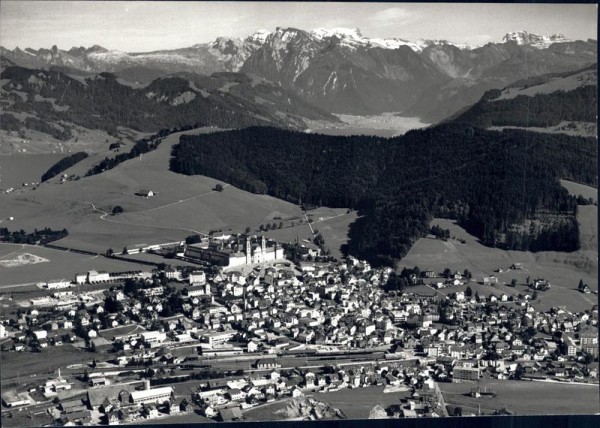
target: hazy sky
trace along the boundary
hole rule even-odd
[[[411,40],[422,38],[441,38],[456,42],[483,44],[490,41],[500,41],[506,32],[522,30],[544,35],[559,32],[572,39],[597,39],[597,10],[595,4],[445,4],[423,3],[342,3],[284,2],[279,3],[243,2],[190,2],[64,1],[11,1],[1,0],[0,5],[0,45],[12,49],[17,46],[37,48],[55,45],[62,49],[99,44],[107,48],[129,51],[144,51],[185,47],[214,40],[218,36],[244,37],[259,29],[273,30],[278,26],[304,29],[340,27],[360,28],[363,35],[369,37],[396,37]]]

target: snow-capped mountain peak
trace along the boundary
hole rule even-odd
[[[358,28],[350,29],[352,28],[335,27],[337,28],[327,29],[321,28],[312,30],[311,33],[314,36],[320,39],[328,38],[335,36],[341,39],[346,39],[361,40],[365,39]]]
[[[570,42],[571,40],[566,38],[564,35],[559,33],[547,36],[541,36],[533,33],[529,33],[526,31],[515,32],[507,33],[503,38],[503,42],[515,42],[519,45],[528,45],[540,49],[546,48],[554,43],[559,43]]]
[[[271,32],[265,29],[261,29],[256,31],[253,35],[249,36],[249,39],[256,42],[261,43],[261,44],[265,42],[267,38],[271,33]]]
[[[403,46],[407,46],[416,52],[420,52],[428,46],[439,45],[452,45],[462,49],[472,49],[470,45],[453,43],[445,40],[426,40],[420,39],[414,42],[399,38],[370,38],[363,36],[359,29],[339,28],[326,29],[321,28],[312,30],[310,34],[314,37],[320,40],[332,37],[336,37],[341,40],[341,44],[346,46],[353,47],[361,46],[370,47],[377,47],[387,49],[397,49]]]

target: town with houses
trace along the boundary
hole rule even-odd
[[[572,312],[560,306],[540,311],[533,301],[552,285],[541,278],[528,279],[529,291],[508,294],[498,290],[496,277],[475,278],[468,272],[405,269],[400,273],[349,257],[341,261],[322,255],[319,248],[295,244],[282,245],[260,236],[225,235],[135,250],[164,256],[164,263],[151,265],[147,271],[111,272],[87,271],[72,278],[39,283],[40,295],[17,302],[19,310],[0,319],[0,342],[3,354],[37,353],[48,365],[39,369],[37,375],[24,377],[17,373],[3,373],[2,420],[9,426],[11,419],[26,416],[24,425],[114,425],[186,415],[201,421],[252,420],[252,413],[279,404],[279,419],[317,419],[344,418],[344,414],[321,398],[334,391],[379,388],[397,397],[397,402],[379,410],[379,417],[395,418],[481,414],[481,410],[448,406],[439,385],[446,383],[464,383],[475,398],[491,393],[476,386],[481,379],[598,384],[598,306],[584,312]],[[66,346],[77,348],[77,353],[60,351]],[[474,293],[469,284],[480,284]],[[522,269],[521,264],[505,269]]]

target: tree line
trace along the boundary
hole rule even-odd
[[[68,232],[67,229],[57,230],[53,230],[47,227],[41,230],[35,229],[34,232],[26,233],[23,229],[11,232],[6,228],[0,228],[0,241],[5,242],[19,244],[28,244],[32,245],[39,244],[45,244],[62,239],[68,236]]]
[[[138,140],[128,153],[121,153],[112,158],[107,157],[103,160],[89,169],[85,176],[90,176],[98,174],[111,169],[128,160],[149,152],[155,150],[166,136],[172,133],[186,131],[202,125],[197,124],[193,125],[186,125],[179,128],[168,129],[163,129],[149,137]]]
[[[83,152],[77,152],[62,159],[57,162],[48,169],[41,177],[41,181],[44,182],[50,179],[66,170],[80,161],[88,157],[87,153]]]

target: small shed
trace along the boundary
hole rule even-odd
[[[137,197],[138,196],[142,196],[147,198],[155,195],[153,191],[151,190],[147,190],[143,189],[136,192]]]

